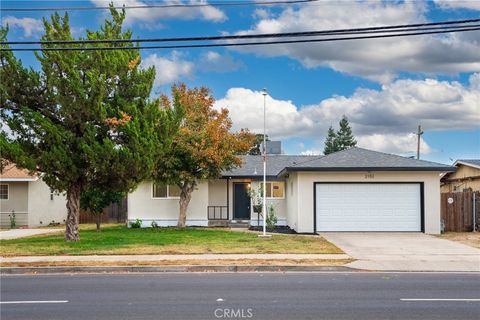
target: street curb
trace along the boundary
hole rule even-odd
[[[285,266],[279,265],[267,266],[261,265],[257,266],[239,265],[179,265],[175,266],[117,266],[99,267],[95,266],[63,267],[0,267],[0,275],[42,274],[69,273],[146,273],[150,272],[155,273],[166,273],[171,272],[175,273],[182,272],[273,272],[326,272],[330,271],[334,272],[343,271],[359,271],[358,269],[342,266],[299,266],[291,265]]]

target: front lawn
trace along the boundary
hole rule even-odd
[[[110,225],[102,228],[102,232],[97,232],[90,226],[81,226],[80,236],[82,241],[76,242],[65,242],[62,233],[46,235],[17,239],[0,241],[0,256],[37,255],[91,255],[95,254],[104,255],[177,254],[234,253],[244,253],[248,254],[261,253],[343,253],[340,249],[319,236],[311,237],[296,235],[274,235],[270,238],[260,238],[254,233],[202,228],[188,228],[184,229],[170,228],[161,228],[129,229],[122,225]]]

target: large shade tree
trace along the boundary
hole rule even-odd
[[[139,68],[140,58],[139,49],[119,50],[40,51],[34,54],[39,63],[38,69],[24,67],[11,51],[0,51],[0,68],[1,117],[2,127],[0,142],[2,157],[14,162],[20,167],[41,173],[43,179],[53,190],[66,194],[67,201],[66,240],[79,240],[78,224],[81,192],[92,188],[123,192],[133,189],[140,181],[150,176],[161,146],[158,141],[169,141],[163,136],[168,130],[168,126],[162,126],[167,116],[158,102],[149,99],[155,75],[154,68],[145,69]],[[121,30],[126,11],[118,12],[111,8],[111,19],[106,20],[98,31],[86,31],[86,40],[114,39],[131,40],[131,30]],[[62,17],[55,12],[49,21],[44,18],[45,33],[40,40],[73,40],[67,13]],[[88,48],[110,46],[102,43],[84,44],[42,44],[43,48],[84,46]],[[5,42],[8,32],[7,28],[1,28],[0,39]],[[111,45],[113,46],[135,47],[131,41]]]
[[[219,178],[223,170],[228,170],[241,165],[241,158],[237,155],[245,154],[251,149],[255,136],[244,129],[237,132],[231,132],[232,123],[227,109],[216,110],[213,106],[214,100],[208,89],[204,87],[188,89],[184,84],[172,85],[171,96],[171,101],[168,96],[162,95],[161,100],[165,108],[175,110],[180,118],[180,127],[168,152],[159,161],[153,178],[160,182],[178,185],[180,191],[178,227],[186,227],[187,209],[193,192],[198,182],[203,180]]]

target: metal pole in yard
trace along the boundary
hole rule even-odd
[[[263,133],[263,204],[262,208],[263,218],[263,236],[266,236],[266,182],[266,156],[267,158],[266,151],[266,101],[267,91],[265,87],[262,91],[262,94],[264,98],[264,121],[263,126],[264,124]]]

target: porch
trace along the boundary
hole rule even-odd
[[[210,180],[208,183],[208,199],[207,214],[209,226],[240,227],[258,226],[263,225],[263,217],[261,213],[256,213],[253,207],[248,191],[251,188],[257,188],[261,182],[250,178],[244,178],[240,179],[234,178],[223,178],[225,179]],[[286,225],[285,204],[285,187],[283,181],[279,182],[267,181],[267,188],[272,188],[270,192],[267,190],[267,205],[273,204],[276,209],[278,218],[278,225]],[[276,199],[273,195],[273,184],[280,189],[281,197],[275,191]]]

